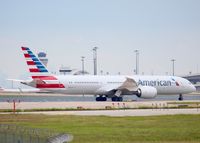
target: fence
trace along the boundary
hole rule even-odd
[[[0,143],[59,143],[70,142],[73,138],[73,136],[68,134],[63,134],[54,132],[44,129],[35,129],[27,128],[19,126],[9,124],[0,124]]]

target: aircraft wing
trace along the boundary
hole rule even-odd
[[[125,82],[119,87],[116,89],[120,90],[124,90],[125,89],[129,91],[137,91],[138,87],[138,86],[135,80],[131,78],[127,77]]]
[[[131,78],[127,77],[126,79],[121,85],[117,85],[113,84],[104,86],[100,88],[97,92],[100,93],[110,95],[117,94],[115,93],[122,95],[120,94],[124,94],[137,91],[138,90],[138,86],[135,80]]]

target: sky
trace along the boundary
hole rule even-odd
[[[81,56],[85,56],[85,69],[93,74],[93,58],[92,47],[98,47],[98,74],[101,70],[105,73],[116,74],[119,72],[122,74],[134,74],[135,62],[135,49],[139,50],[139,70],[140,74],[151,74],[168,75],[172,74],[172,64],[171,59],[176,59],[175,64],[175,75],[184,75],[190,72],[195,73],[200,72],[200,7],[200,0],[55,0],[19,0],[15,1],[11,0],[0,0],[0,79],[5,78],[19,78],[28,73],[28,70],[20,48],[22,46],[28,47],[36,53],[40,51],[46,51],[49,59],[48,67],[50,71],[57,71],[61,65],[73,68],[81,69]]]

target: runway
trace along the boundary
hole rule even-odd
[[[56,111],[32,112],[28,112],[18,113],[21,114],[36,114],[53,115],[68,115],[85,116],[107,116],[116,117],[133,116],[152,116],[169,115],[187,114],[200,114],[200,109],[140,109],[132,110],[134,109],[129,110],[131,109],[127,110],[114,110],[92,111]]]
[[[107,109],[135,109],[158,108],[176,108],[184,106],[185,107],[196,107],[200,108],[200,100],[176,101],[145,101],[125,102],[21,102],[20,100],[20,102],[16,100],[15,103],[16,110],[17,109],[23,110],[38,109],[64,109],[71,110],[69,109],[76,110],[74,109],[83,110],[97,110],[102,109],[100,110]],[[0,109],[13,109],[13,106],[14,102],[12,101],[8,102],[0,102]]]
[[[110,101],[102,102],[98,102],[94,101],[94,97],[89,96],[83,97],[84,96],[75,97],[56,95],[51,96],[42,94],[43,96],[39,94],[20,96],[22,95],[0,95],[0,111],[7,110],[12,110],[14,107],[14,100],[15,102],[15,106],[16,110],[20,110],[19,114],[37,114],[60,115],[74,115],[97,116],[148,116],[163,115],[186,114],[200,114],[200,98],[199,94],[185,95],[187,100],[181,101],[177,101],[177,95],[167,96],[158,96],[158,98],[149,100],[144,100],[137,98],[134,100],[129,100],[129,98],[124,98],[128,100],[121,102],[114,102]],[[194,108],[192,109],[171,109],[173,108]],[[39,113],[34,111],[39,110]],[[51,111],[55,109],[57,111]],[[31,110],[33,112],[28,112]],[[6,112],[2,112],[3,114]]]
[[[96,102],[95,99],[95,97],[91,95],[73,95],[75,96],[69,95],[54,94],[40,93],[0,93],[0,102],[5,102],[15,100],[19,100],[22,102],[88,102],[88,101],[92,102]],[[143,99],[133,95],[134,96],[124,96],[124,101],[173,101],[171,100],[176,101],[178,100],[178,95],[157,95],[155,98],[151,99]],[[185,101],[186,100],[200,100],[200,93],[191,93],[193,94],[189,94],[183,95]],[[108,102],[112,100],[110,99],[108,99]]]
[[[187,114],[200,114],[200,100],[195,100],[193,101],[189,100],[187,101],[176,101],[178,102],[170,101],[148,101],[126,102],[21,102],[17,102],[15,103],[16,109],[21,110],[16,114],[35,114],[58,115],[70,115],[93,116],[146,116],[164,115]],[[13,109],[13,102],[8,103],[6,102],[0,102],[0,109],[2,110]],[[1,114],[7,114],[6,112],[2,112]],[[179,109],[174,109],[174,108],[178,108]],[[29,111],[31,110],[32,112]]]

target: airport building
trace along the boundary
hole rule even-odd
[[[192,74],[188,75],[182,77],[185,78],[195,85],[195,86],[198,92],[199,91],[200,93],[200,74]]]
[[[72,69],[68,67],[61,66],[59,70],[59,73],[62,75],[68,75],[72,73],[73,69]]]
[[[69,67],[67,67],[61,66],[59,70],[59,73],[62,75],[85,75],[90,73],[86,71],[83,71],[85,72],[76,69],[72,69]]]

